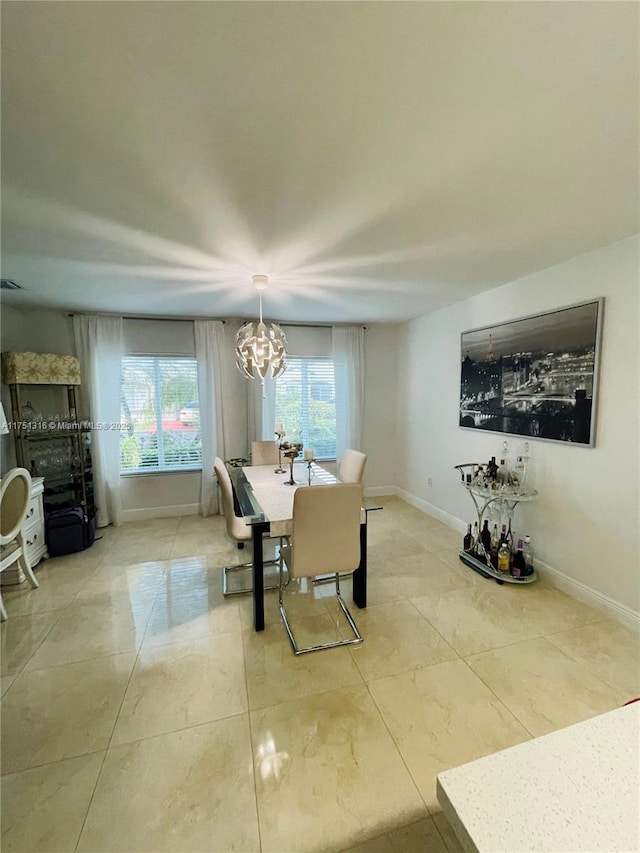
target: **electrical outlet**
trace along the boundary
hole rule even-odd
[[[428,487],[432,487],[433,486],[433,482],[431,477],[429,477],[427,483],[428,481]]]

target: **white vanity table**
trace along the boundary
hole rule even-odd
[[[29,563],[32,568],[43,558],[48,557],[45,539],[44,513],[43,504],[44,478],[35,476],[32,480],[31,496],[23,528],[23,533],[27,547],[27,554]],[[25,576],[17,562],[2,573],[1,580],[2,585],[15,585],[25,581]]]

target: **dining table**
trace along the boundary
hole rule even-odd
[[[252,528],[253,603],[254,629],[258,632],[264,630],[264,557],[263,544],[264,538],[276,538],[290,536],[292,528],[294,493],[299,488],[311,488],[340,482],[336,477],[317,463],[298,462],[294,464],[286,477],[271,465],[228,467],[236,499],[238,512]],[[367,529],[369,512],[382,509],[381,505],[370,498],[363,497],[360,530],[360,563],[353,575],[353,600],[358,608],[367,608]],[[331,566],[327,565],[327,573],[331,572]]]

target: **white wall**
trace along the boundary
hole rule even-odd
[[[406,324],[400,353],[399,434],[404,436],[405,455],[398,485],[406,496],[460,527],[473,517],[471,499],[460,486],[455,464],[487,461],[492,454],[499,457],[503,439],[508,438],[511,455],[518,453],[524,440],[499,434],[462,430],[458,425],[460,373],[460,335],[463,331],[604,296],[605,304],[595,448],[529,439],[538,501],[516,509],[515,529],[531,533],[539,560],[568,577],[577,591],[580,583],[631,610],[640,611],[639,494],[638,238],[631,238],[542,271]]]

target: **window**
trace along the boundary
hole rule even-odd
[[[314,448],[316,459],[336,459],[336,409],[334,364],[331,358],[303,358],[287,357],[287,370],[276,381],[276,422],[282,422],[289,438],[298,432],[306,448]]]
[[[122,362],[122,420],[129,425],[127,430],[122,432],[121,447],[121,473],[134,473],[201,469],[202,463],[202,446],[198,397],[196,358],[171,356],[126,356]]]

